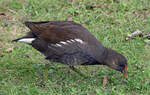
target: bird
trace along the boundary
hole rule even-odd
[[[113,69],[122,73],[126,79],[128,79],[127,70],[127,61],[126,57],[116,51],[106,47],[101,44],[92,33],[88,31],[85,27],[78,23],[71,21],[43,21],[37,22],[25,21],[24,23],[26,27],[28,27],[30,31],[24,36],[17,39],[13,40],[13,42],[24,42],[30,45],[45,56],[45,59],[49,60],[51,62],[61,63],[62,64],[67,65],[73,70],[79,73],[79,71],[73,66],[82,65],[105,65]],[[45,68],[45,82],[47,79],[48,70],[48,66],[46,63]]]

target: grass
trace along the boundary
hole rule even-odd
[[[144,33],[150,32],[150,4],[149,0],[120,0],[120,2],[115,2],[118,0],[1,0],[0,3],[0,69],[0,95],[150,95],[150,68],[150,44],[145,42],[146,38],[136,37],[127,41],[124,41],[128,34],[132,33],[138,29]],[[26,20],[31,21],[59,20],[72,20],[78,23],[83,24],[92,34],[96,36],[99,41],[105,46],[113,49],[123,54],[128,60],[128,67],[129,81],[123,79],[121,73],[113,70],[105,66],[88,66],[87,70],[81,66],[75,67],[80,69],[84,73],[90,77],[85,79],[69,69],[68,67],[60,64],[52,63],[49,68],[49,73],[47,85],[46,87],[41,87],[36,85],[41,82],[42,76],[42,72],[44,69],[44,64],[42,64],[47,62],[42,55],[31,47],[25,44],[21,43],[11,43],[11,39],[12,40],[21,36],[25,34],[29,30],[21,23]],[[107,76],[108,82],[106,85],[102,85],[103,76]]]

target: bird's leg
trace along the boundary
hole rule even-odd
[[[42,81],[41,84],[43,86],[45,86],[48,78],[48,70],[49,64],[47,62],[45,65],[45,68]]]
[[[88,66],[85,66],[85,69],[88,70]]]
[[[45,70],[44,81],[46,84],[48,77],[48,70],[49,64],[45,64]]]
[[[87,78],[87,76],[85,75],[80,71],[73,66],[69,66],[72,70],[79,74],[79,75],[84,77]]]

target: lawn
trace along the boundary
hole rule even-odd
[[[138,29],[144,33],[150,32],[150,0],[0,0],[0,95],[150,95],[150,42],[146,38],[137,36],[125,42],[125,38],[131,33]],[[43,58],[45,57],[30,46],[26,44],[22,43],[12,43],[11,40],[20,37],[30,30],[24,26],[21,22],[28,21],[44,21],[48,20],[65,20],[74,21],[81,24],[85,27],[105,46],[113,49],[127,57],[128,63],[128,73],[129,79],[127,80],[123,78],[121,73],[111,69],[105,66],[77,66],[76,68],[80,69],[83,73],[89,77],[85,79],[85,78],[70,70],[68,66],[56,63],[50,63],[48,75],[48,81],[46,87],[41,87],[37,85],[41,82],[44,69],[44,64],[49,62]],[[103,85],[103,77],[107,77],[107,81],[106,85]]]

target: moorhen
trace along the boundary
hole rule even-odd
[[[43,54],[46,58],[48,60],[51,62],[56,62],[68,65],[75,71],[78,72],[73,66],[78,65],[106,65],[111,68],[116,70],[122,72],[126,78],[128,78],[127,73],[127,61],[125,57],[119,53],[111,49],[104,47],[89,31],[80,24],[76,23],[72,21],[45,21],[41,22],[26,22],[24,23],[30,30],[26,35],[20,38],[14,40],[12,41],[25,42],[32,46],[32,47],[36,49]],[[45,73],[45,81],[47,80],[48,66],[46,66]]]

